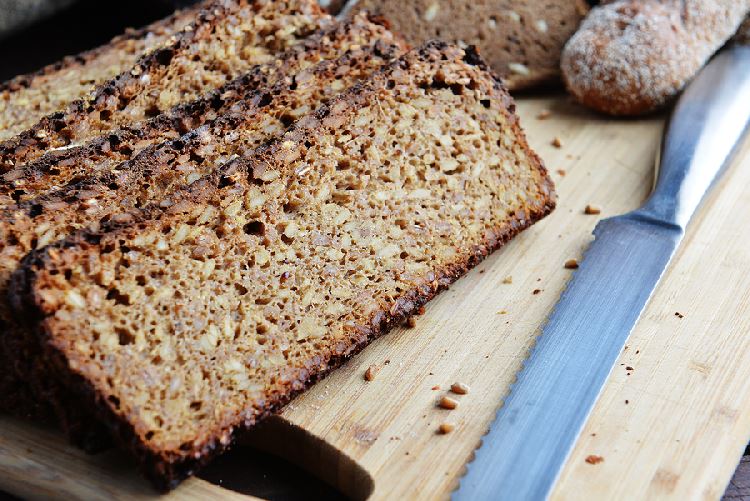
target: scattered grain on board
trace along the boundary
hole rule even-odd
[[[456,394],[463,395],[468,394],[470,389],[469,386],[463,383],[460,382],[456,382],[451,385],[451,392],[452,392]]]
[[[601,213],[601,209],[597,206],[591,205],[590,204],[585,207],[584,213],[587,215],[597,215]]]
[[[604,461],[604,458],[600,456],[596,455],[590,455],[585,458],[586,463],[594,465],[598,464]]]
[[[364,379],[369,382],[374,380],[379,370],[380,369],[376,366],[372,365],[367,368],[364,375]]]
[[[512,276],[508,276],[504,278],[502,282],[504,284],[511,284],[513,283],[513,279]]]
[[[545,120],[551,117],[552,114],[550,110],[546,109],[542,109],[538,114],[536,118],[539,120]]]
[[[440,385],[435,385],[430,389],[433,390],[439,390],[441,389]]]
[[[534,289],[532,293],[533,295],[537,295],[541,293],[543,291],[540,289]]]
[[[416,319],[416,318],[412,316],[413,317],[409,317],[407,321],[407,326],[410,328],[415,328],[417,324]]]
[[[557,169],[557,171],[556,171],[560,176],[564,177],[566,174],[567,173],[566,170],[562,169]]]
[[[578,259],[570,259],[565,262],[564,267],[567,269],[577,269],[579,268],[579,264],[577,260]]]
[[[452,398],[447,396],[442,396],[438,402],[438,406],[444,409],[452,410],[458,407],[459,403],[458,401]]]
[[[675,312],[675,316],[681,319],[684,318],[684,315],[679,312]]]
[[[561,148],[563,146],[563,142],[562,141],[559,137],[555,137],[552,141],[552,145],[557,148]]]
[[[447,434],[451,432],[455,429],[455,425],[451,423],[443,423],[441,424],[440,424],[438,429],[440,434]]]

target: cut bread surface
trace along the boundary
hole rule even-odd
[[[21,165],[0,176],[0,207],[32,199],[87,177],[106,173],[119,164],[132,158],[149,147],[180,136],[242,105],[237,103],[248,98],[257,89],[271,87],[286,76],[290,76],[323,60],[334,59],[353,46],[365,46],[379,39],[386,43],[393,42],[393,37],[382,25],[371,21],[363,14],[342,23],[337,23],[323,28],[271,61],[257,65],[247,73],[190,103],[179,105],[170,111],[151,119],[133,124],[94,139],[82,145],[47,154],[35,161]]]
[[[85,228],[94,231],[109,220],[125,221],[132,217],[128,211],[160,200],[183,184],[188,184],[211,172],[224,162],[252,150],[274,134],[283,132],[289,122],[309,112],[358,80],[366,77],[399,54],[402,50],[387,30],[360,17],[355,23],[343,23],[341,30],[352,29],[352,40],[335,45],[342,57],[321,62],[294,75],[284,77],[273,87],[247,92],[244,99],[235,103],[231,111],[177,140],[146,150],[132,160],[121,164],[112,173],[104,173],[65,187],[52,194],[10,207],[0,213],[0,233],[5,243],[0,245],[0,290],[5,291],[9,277],[25,253],[66,236],[70,232]],[[5,375],[6,386],[31,395],[27,397],[41,404],[51,401],[63,427],[71,433],[75,442],[81,444],[87,441],[86,427],[78,407],[70,405],[67,397],[55,394],[55,381],[36,375],[38,352],[28,341],[26,334],[9,313],[6,302],[0,302],[0,319],[7,324],[2,343],[5,358],[13,363],[15,371]],[[328,41],[341,32],[336,30],[327,34]],[[365,32],[379,36],[366,38]]]
[[[140,29],[131,30],[100,47],[62,60],[33,73],[16,77],[0,85],[0,140],[6,140],[32,126],[44,116],[65,108],[68,104],[89,94],[94,86],[107,80],[132,67],[141,55],[158,47],[194,20],[201,7],[207,5],[208,0]]]
[[[473,52],[433,42],[405,56],[312,114],[302,118],[285,134],[152,206],[131,211],[127,223],[109,222],[96,232],[80,233],[29,255],[14,277],[11,294],[17,308],[35,327],[34,336],[44,353],[47,374],[75,392],[117,432],[123,444],[134,452],[149,477],[161,488],[171,487],[230,444],[234,434],[279,408],[296,394],[383,332],[402,321],[485,256],[554,208],[554,187],[538,157],[528,147],[508,95]]]
[[[69,104],[66,109],[44,117],[36,124],[15,137],[0,144],[0,167],[4,172],[22,163],[32,161],[52,148],[63,148],[78,144],[121,127],[167,112],[178,105],[192,101],[250,70],[254,65],[269,61],[316,30],[331,22],[331,18],[322,12],[314,0],[216,0],[168,43],[141,58],[136,64],[100,86],[91,96]]]
[[[560,57],[565,43],[574,33],[589,9],[585,0],[527,0],[523,1],[503,0],[415,0],[405,3],[401,0],[349,0],[344,11],[350,13],[368,10],[387,19],[396,33],[402,34],[410,42],[416,45],[434,38],[457,43],[478,46],[483,57],[503,79],[509,90],[521,89],[557,80],[560,74]]]

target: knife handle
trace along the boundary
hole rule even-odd
[[[750,46],[736,46],[724,50],[711,61],[688,86],[673,112],[667,125],[657,166],[657,176],[654,190],[645,204],[629,215],[664,225],[675,226],[684,231],[691,218],[713,181],[726,163],[750,122]]]

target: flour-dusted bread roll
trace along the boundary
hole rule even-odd
[[[602,112],[614,115],[637,115],[657,109],[675,96],[706,62],[735,32],[750,9],[750,0],[618,0],[593,9],[578,31],[568,42],[563,52],[561,65],[564,79],[569,90],[581,103]]]

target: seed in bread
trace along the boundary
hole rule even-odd
[[[138,30],[131,29],[101,47],[73,56],[69,56],[34,73],[18,76],[0,85],[0,141],[8,139],[32,126],[46,115],[63,109],[71,103],[88,95],[96,85],[106,81],[123,71],[130,69],[141,55],[159,46],[190,23],[210,1],[205,1]]]
[[[399,0],[352,0],[345,6],[345,12],[368,10],[384,17],[390,22],[394,31],[402,34],[411,43],[417,45],[431,39],[440,39],[464,45],[468,44],[478,46],[482,54],[511,90],[520,89],[559,79],[560,55],[564,44],[573,33],[589,9],[584,0],[564,0],[550,1],[530,0],[522,2],[510,0],[493,0],[478,2],[462,0],[412,0],[406,4]]]
[[[189,102],[245,73],[257,64],[269,61],[316,30],[331,22],[332,18],[322,12],[315,0],[217,0],[201,12],[194,21],[164,45],[145,55],[132,67],[99,86],[90,96],[70,103],[65,109],[47,116],[25,131],[0,144],[0,169],[4,172],[18,165],[38,158],[49,149],[81,144],[90,139],[135,122],[142,121],[168,111],[180,104]]]
[[[133,212],[130,224],[110,222],[99,232],[74,234],[64,241],[30,254],[15,277],[10,295],[19,312],[32,322],[50,376],[72,390],[120,434],[120,442],[133,452],[158,488],[171,488],[230,445],[235,434],[283,406],[290,398],[403,320],[506,241],[553,210],[554,187],[538,157],[529,149],[507,93],[475,53],[435,42],[410,53],[294,125],[286,134],[172,195],[170,207],[151,206]]]
[[[23,203],[0,212],[0,233],[5,237],[0,264],[0,291],[5,289],[9,275],[26,252],[62,238],[69,232],[83,228],[95,230],[105,221],[127,221],[138,207],[161,200],[182,184],[188,184],[214,170],[216,166],[257,146],[274,134],[283,132],[289,120],[304,115],[358,80],[366,77],[401,52],[400,46],[386,43],[391,38],[381,25],[372,25],[369,32],[382,35],[364,45],[354,44],[341,46],[345,53],[341,58],[322,62],[295,75],[291,81],[282,80],[273,88],[256,90],[234,106],[233,111],[174,141],[146,150],[132,160],[119,165],[115,172],[102,174],[65,187],[52,194]],[[14,361],[15,371],[3,374],[3,378],[30,384],[38,399],[51,401],[61,425],[70,433],[74,442],[81,445],[90,441],[87,433],[77,434],[77,430],[85,432],[87,427],[81,421],[90,422],[81,413],[79,406],[57,405],[56,401],[71,400],[66,396],[49,397],[54,391],[55,381],[36,376],[35,370],[39,367],[38,357],[24,330],[20,328],[9,313],[6,301],[0,301],[0,319],[8,325],[8,332],[1,338],[6,359]],[[353,26],[359,32],[364,26]]]
[[[695,75],[712,55],[733,35],[750,9],[750,0],[619,0],[594,8],[564,49],[561,64],[564,80],[569,91],[581,103],[600,112],[615,115],[637,115],[655,110],[670,102]]]

